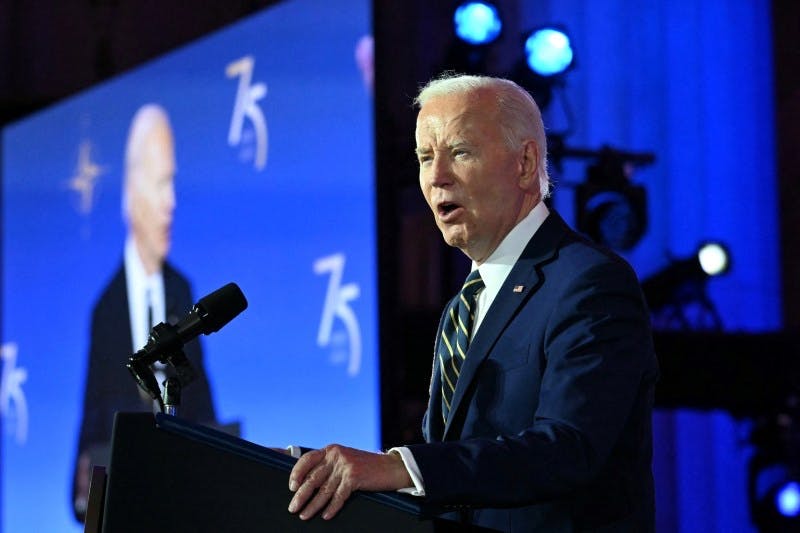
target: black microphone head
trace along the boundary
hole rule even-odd
[[[248,307],[248,302],[239,287],[234,283],[228,283],[228,284],[200,299],[195,306],[195,310],[198,314],[202,323],[202,333],[207,334],[217,331]]]

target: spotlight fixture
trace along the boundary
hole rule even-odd
[[[460,3],[453,13],[453,38],[446,58],[440,69],[444,71],[452,71],[467,74],[484,75],[489,72],[489,61],[488,57],[493,43],[497,40],[503,28],[503,24],[498,10],[492,3],[481,1],[469,1]]]
[[[556,76],[565,72],[574,64],[574,54],[569,36],[561,29],[554,27],[543,27],[530,32],[525,41],[525,54],[528,67],[539,76],[548,77]]]
[[[532,29],[521,36],[520,51],[521,56],[515,65],[510,77],[529,92],[542,110],[548,107],[554,96],[555,90],[564,87],[564,74],[574,66],[574,54],[570,38],[564,29],[553,25]],[[565,109],[565,113],[569,114],[569,110]],[[561,92],[562,98],[566,96]]]
[[[726,247],[719,243],[715,242],[707,242],[700,246],[697,253],[697,258],[701,268],[708,276],[714,276],[723,274],[729,270],[730,266],[729,253]]]
[[[796,481],[789,481],[782,485],[776,492],[774,503],[779,513],[786,518],[795,518],[800,516],[800,484]]]
[[[576,197],[577,227],[596,242],[617,250],[629,250],[639,242],[648,227],[646,193],[644,187],[632,183],[630,179],[634,165],[651,163],[655,158],[650,154],[641,154],[627,153],[606,147],[596,153],[596,162],[587,167],[587,179],[576,188]]]
[[[721,320],[712,301],[707,297],[706,284],[708,278],[724,274],[730,270],[730,254],[726,246],[718,242],[707,242],[699,246],[695,254],[684,259],[674,260],[665,268],[642,282],[642,288],[649,307],[653,315],[653,324],[664,329],[696,330],[703,329],[719,330],[722,326]]]
[[[455,11],[453,20],[456,35],[465,42],[471,45],[484,45],[492,42],[498,37],[502,29],[502,23],[497,8],[490,3],[479,1],[463,2]]]
[[[800,403],[795,395],[791,393],[784,406],[776,413],[757,417],[750,435],[750,442],[754,445],[755,451],[748,463],[748,498],[752,521],[762,531],[800,531],[800,417]]]
[[[754,492],[749,495],[751,499],[750,504],[753,521],[759,526],[761,531],[800,531],[800,483],[789,475],[787,464],[779,463],[773,465],[765,466],[761,471],[751,473],[756,476],[750,489]]]

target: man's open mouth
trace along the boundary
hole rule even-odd
[[[447,215],[459,207],[461,207],[458,204],[450,202],[446,202],[439,204],[438,208],[439,214],[443,216]]]

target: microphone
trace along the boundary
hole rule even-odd
[[[152,363],[171,352],[181,349],[187,342],[202,334],[208,335],[220,329],[247,308],[248,304],[246,299],[239,287],[234,282],[228,284],[200,299],[189,313],[174,326],[162,323],[154,327],[146,346],[134,355],[133,359],[145,358],[150,360],[148,364]]]
[[[201,334],[207,335],[220,329],[247,308],[248,303],[239,287],[234,282],[228,284],[200,299],[188,314],[174,326],[163,322],[153,327],[146,345],[130,357],[126,366],[140,386],[162,405],[158,385],[149,366],[156,362],[169,363],[174,366],[183,385],[187,384],[194,379],[195,374],[182,350],[185,344]]]
[[[183,344],[196,337],[201,333],[207,335],[218,331],[229,322],[247,308],[248,302],[239,287],[233,282],[228,284],[200,299],[188,315],[175,326],[176,334]]]

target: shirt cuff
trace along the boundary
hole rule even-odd
[[[423,480],[419,468],[415,459],[409,448],[405,447],[395,447],[390,449],[387,453],[395,453],[399,454],[414,485],[413,487],[398,489],[398,492],[420,497],[425,496],[425,489]]]
[[[299,459],[302,455],[302,451],[300,446],[292,445],[288,445],[286,449],[289,455],[295,458]]]

